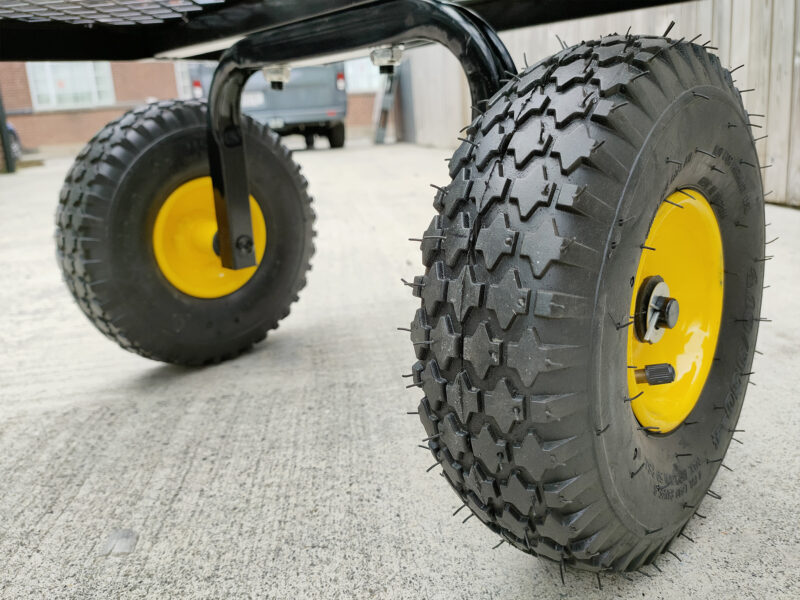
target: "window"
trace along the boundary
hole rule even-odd
[[[350,93],[373,93],[378,91],[383,85],[381,76],[378,67],[374,66],[369,57],[352,59],[345,62],[345,70],[347,91]]]
[[[115,99],[111,69],[109,62],[36,62],[27,64],[27,72],[33,106],[34,110],[49,110],[83,108],[112,105]]]

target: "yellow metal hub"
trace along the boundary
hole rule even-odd
[[[651,343],[638,339],[633,326],[628,327],[628,389],[633,411],[640,424],[658,433],[666,433],[678,427],[691,412],[700,396],[713,363],[720,327],[723,302],[724,267],[721,235],[714,212],[705,197],[697,191],[686,189],[674,193],[659,207],[644,245],[632,291],[631,314],[636,316],[637,294],[647,277],[660,276],[669,287],[670,296],[679,302],[679,316],[673,328],[664,330],[658,342]],[[664,363],[674,366],[675,376],[674,382],[659,385],[637,382],[635,372],[647,366]]]
[[[212,183],[210,177],[199,177],[186,182],[173,191],[159,210],[153,230],[153,245],[156,261],[164,277],[174,286],[185,294],[199,298],[217,298],[231,294],[245,285],[254,274],[264,254],[266,243],[266,228],[264,218],[259,206],[251,195],[250,203],[256,258],[256,266],[238,270],[227,269],[222,267],[220,258],[214,250],[214,237],[217,230]]]

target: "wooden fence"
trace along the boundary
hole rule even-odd
[[[710,40],[723,64],[732,68],[745,65],[733,74],[740,90],[755,88],[744,95],[747,111],[754,114],[752,121],[762,126],[758,134],[769,136],[757,143],[762,165],[772,165],[764,170],[765,191],[773,190],[767,200],[800,207],[800,0],[700,0],[508,31],[501,34],[518,66],[524,65],[524,55],[531,62],[558,51],[561,47],[555,35],[570,44],[612,32],[624,33],[630,26],[633,33],[662,34],[672,19],[676,22],[670,37],[691,39],[700,34],[699,43]],[[415,134],[417,143],[446,147],[455,146],[457,132],[469,119],[469,97],[464,77],[456,60],[442,48],[427,47],[409,52],[412,103],[414,107]]]

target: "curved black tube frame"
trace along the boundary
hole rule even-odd
[[[235,44],[222,55],[211,85],[208,101],[209,157],[219,232],[219,246],[223,267],[237,269],[255,265],[243,140],[240,125],[240,98],[243,86],[252,73],[265,65],[315,57],[360,48],[420,40],[441,43],[457,57],[465,71],[474,107],[497,91],[506,72],[517,73],[513,61],[497,35],[481,17],[465,8],[436,0],[375,0],[354,7],[252,34]]]

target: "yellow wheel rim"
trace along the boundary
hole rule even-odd
[[[211,177],[199,177],[186,182],[173,191],[159,210],[153,230],[153,245],[156,261],[164,277],[181,292],[199,298],[217,298],[231,294],[245,285],[254,274],[264,254],[266,243],[266,228],[262,210],[251,195],[250,203],[256,258],[256,266],[238,270],[227,269],[222,267],[220,258],[214,250],[214,238],[217,228]]]
[[[630,314],[636,318],[638,292],[649,277],[660,276],[669,288],[669,296],[679,302],[679,316],[673,328],[664,328],[660,339],[653,343],[640,340],[633,326],[628,327],[628,389],[633,411],[640,424],[656,433],[666,433],[678,427],[691,412],[699,398],[713,363],[720,327],[723,302],[724,267],[721,235],[714,212],[705,197],[697,191],[686,189],[674,193],[659,207],[645,242],[634,282]],[[672,365],[675,376],[673,383],[653,385],[641,380],[641,370],[647,365],[664,364]]]

